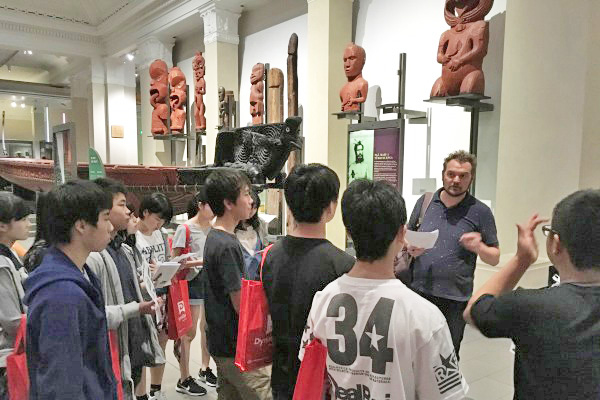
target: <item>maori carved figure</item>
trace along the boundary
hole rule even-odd
[[[205,60],[201,52],[197,52],[194,58],[192,66],[194,73],[195,88],[194,95],[194,106],[195,128],[197,131],[202,130],[206,130],[205,105],[203,101],[203,97],[206,93],[206,83],[204,78],[205,74]]]
[[[294,116],[298,115],[298,87],[297,64],[298,36],[294,32],[289,39],[288,48],[287,69],[288,91],[288,116]]]
[[[149,72],[151,78],[150,91],[150,103],[154,109],[152,113],[152,122],[151,131],[153,135],[167,134],[168,132],[166,122],[169,117],[168,110],[168,105],[166,104],[168,93],[168,67],[164,60],[156,60],[150,65]]]
[[[343,55],[345,73],[348,81],[340,90],[340,97],[342,104],[342,112],[356,112],[360,111],[360,104],[366,101],[368,89],[368,82],[362,76],[362,72],[366,59],[366,53],[363,48],[351,42],[346,48]]]
[[[265,68],[263,63],[257,63],[252,69],[250,80],[252,85],[250,95],[250,113],[252,116],[252,125],[263,124],[264,104],[264,80]]]
[[[219,129],[228,128],[228,109],[227,104],[225,98],[225,89],[222,85],[218,88],[219,104]]]
[[[172,67],[169,72],[169,83],[171,87],[170,97],[171,115],[171,131],[174,133],[182,133],[185,125],[186,117],[186,112],[184,109],[187,99],[186,88],[186,79],[184,73],[177,67]]]
[[[482,69],[483,60],[487,53],[489,38],[489,23],[483,20],[493,6],[493,0],[445,0],[445,19],[451,29],[443,33],[440,40],[437,56],[437,61],[442,64],[442,75],[435,83],[431,92],[431,97],[440,97],[471,93],[483,95],[485,87],[484,75]]]

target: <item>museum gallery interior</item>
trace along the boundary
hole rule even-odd
[[[260,192],[260,214],[273,238],[286,233],[286,210],[282,182],[295,164],[324,163],[339,175],[342,193],[349,183],[360,178],[388,181],[401,191],[409,213],[422,195],[442,187],[443,160],[451,151],[464,150],[477,155],[477,172],[469,192],[492,209],[502,250],[498,267],[477,261],[475,291],[517,251],[515,222],[525,220],[535,211],[549,217],[556,202],[576,190],[600,186],[600,24],[600,3],[596,0],[487,0],[471,1],[435,0],[0,0],[0,102],[1,120],[0,183],[30,201],[61,181],[105,175],[123,182],[129,190],[128,199],[137,206],[145,195],[158,191],[166,194],[175,207],[175,222],[185,220],[186,205],[212,172],[227,168],[242,171]],[[494,342],[467,328],[461,367],[471,387],[470,399],[501,400],[513,398],[509,342]],[[542,245],[539,258],[520,280],[520,287],[537,288],[547,285],[549,261]],[[341,249],[351,247],[339,211],[327,227],[327,239]],[[497,366],[484,354],[488,344],[502,361]],[[177,362],[167,367],[167,376],[178,377]]]

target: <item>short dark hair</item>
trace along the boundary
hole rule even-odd
[[[251,187],[250,179],[243,173],[233,169],[222,169],[211,173],[206,182],[206,192],[209,206],[215,215],[219,217],[223,216],[225,212],[225,208],[224,201],[227,200],[235,204],[244,186]]]
[[[139,217],[143,219],[144,217],[144,212],[147,211],[150,213],[154,213],[159,215],[161,219],[165,220],[165,224],[166,223],[170,222],[172,218],[174,213],[172,203],[165,194],[157,192],[143,198],[140,205],[139,210]]]
[[[53,189],[46,195],[44,208],[46,213],[45,222],[48,224],[44,230],[47,236],[46,240],[51,244],[70,243],[72,238],[71,233],[72,229],[77,221],[82,220],[96,227],[101,211],[112,209],[112,196],[95,183],[89,181],[79,180],[74,180],[59,186]]]
[[[113,179],[107,178],[96,178],[93,182],[100,186],[104,190],[112,195],[113,197],[119,193],[126,195],[127,194],[127,190],[124,184],[120,182]]]
[[[301,164],[294,167],[290,173],[284,184],[284,189],[286,202],[296,222],[301,223],[318,223],[321,219],[324,212],[332,202],[337,202],[339,194],[340,182],[336,173],[330,168],[321,164],[313,163],[305,165]]]
[[[188,219],[196,216],[199,210],[198,204],[208,204],[208,198],[206,192],[206,186],[201,186],[200,189],[193,197],[189,202],[187,208],[187,213]]]
[[[245,221],[240,221],[237,226],[235,230],[243,229],[244,222],[251,226],[257,233],[260,226],[260,221],[259,216],[257,211],[252,217]],[[252,208],[257,210],[260,208],[261,202],[260,198],[256,190],[252,189],[250,191],[250,195],[253,201]]]
[[[23,199],[11,193],[5,192],[0,192],[0,222],[9,224],[14,220],[20,220],[24,218],[33,213],[30,207],[26,203]]]
[[[554,208],[552,220],[552,229],[558,233],[561,242],[567,250],[573,265],[579,270],[600,269],[600,190],[582,190],[574,193],[561,200]]]
[[[462,164],[463,163],[470,163],[472,167],[471,171],[471,175],[474,176],[476,171],[477,163],[477,159],[475,155],[463,150],[459,150],[451,153],[444,159],[443,168],[443,172],[445,172],[447,165],[450,161],[455,160]]]
[[[354,243],[357,259],[363,261],[371,262],[385,257],[391,244],[402,227],[406,224],[407,218],[405,203],[397,189],[385,181],[373,181],[365,179],[361,179],[352,182],[343,195],[341,205],[343,222]]]

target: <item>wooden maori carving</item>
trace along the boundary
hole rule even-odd
[[[193,67],[195,88],[194,93],[194,107],[195,127],[196,131],[206,130],[205,105],[203,101],[203,98],[206,93],[205,70],[205,60],[201,52],[197,52],[193,60],[192,67]]]
[[[171,131],[174,133],[182,133],[185,125],[186,117],[186,113],[184,106],[187,100],[186,85],[186,79],[184,73],[177,67],[172,67],[169,72],[169,83],[171,87],[170,97],[171,115]]]
[[[265,68],[263,63],[257,63],[252,69],[250,80],[252,85],[250,95],[250,113],[252,116],[252,125],[263,124],[264,104],[264,80]]]
[[[342,104],[342,112],[356,112],[360,111],[360,104],[366,101],[368,89],[368,82],[362,76],[362,72],[366,59],[366,53],[363,48],[351,42],[346,48],[343,55],[344,65],[344,69],[348,82],[340,89],[340,97]]]
[[[169,118],[167,101],[168,91],[168,68],[166,62],[162,60],[156,60],[150,65],[149,72],[151,78],[150,89],[150,102],[153,108],[152,117],[151,131],[153,135],[167,134],[168,132],[166,121]]]
[[[225,89],[222,85],[218,88],[219,104],[219,124],[218,128],[221,129],[225,128],[229,128],[228,123],[228,113],[227,104],[225,98]]]
[[[442,75],[434,84],[431,93],[431,97],[441,97],[472,93],[484,95],[485,81],[482,68],[483,60],[487,53],[489,40],[489,23],[483,20],[493,6],[493,0],[445,0],[445,20],[451,28],[442,34],[439,44],[437,56],[438,63],[442,64]]]
[[[268,97],[267,95],[268,103],[268,123],[278,123],[283,122],[284,114],[283,93],[283,89],[284,80],[283,71],[277,68],[269,69],[268,76]]]

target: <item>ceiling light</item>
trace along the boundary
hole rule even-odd
[[[132,53],[128,53],[127,55],[126,53],[126,58],[130,61],[132,61],[135,57]]]
[[[12,100],[16,100],[16,96],[14,95],[11,96]]]
[[[135,77],[137,78],[138,77],[138,73],[135,73]]]
[[[25,100],[25,96],[21,96],[21,100]]]
[[[28,55],[32,55],[34,53],[30,50],[28,50],[27,53]]]
[[[25,104],[23,103],[22,102],[20,106],[22,107],[20,108],[25,108]]]
[[[11,107],[16,108],[17,107],[17,103],[15,102],[11,102]]]

